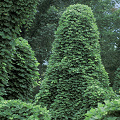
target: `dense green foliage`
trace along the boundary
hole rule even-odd
[[[21,34],[23,38],[28,40],[28,42],[31,46],[32,48],[35,52],[35,56],[40,64],[39,63],[39,67],[38,65],[41,81],[44,77],[44,73],[46,69],[47,65],[46,67],[45,61],[48,61],[49,55],[50,57],[51,52],[50,52],[52,47],[51,45],[54,40],[54,32],[57,28],[57,26],[59,18],[58,9],[57,11],[56,7],[51,5],[52,0],[41,0],[38,5],[37,8],[37,12],[35,16],[35,18],[30,29],[24,29],[27,27],[23,27],[22,30]],[[37,86],[34,91],[34,94],[38,93],[39,86]]]
[[[84,117],[84,113],[92,107],[96,107],[98,102],[102,102],[106,99],[110,98],[115,95],[110,87],[109,89],[109,82],[107,73],[104,68],[101,62],[100,51],[100,46],[98,41],[99,37],[99,34],[97,30],[97,26],[95,23],[95,19],[91,10],[88,6],[78,4],[76,5],[71,5],[62,15],[59,22],[59,25],[55,34],[56,39],[53,44],[52,54],[49,60],[49,64],[46,73],[45,78],[42,82],[39,92],[36,97],[36,104],[40,104],[47,107],[51,111],[53,119],[57,119],[61,120],[64,119],[68,120],[72,120],[74,115],[77,111],[82,110],[81,119],[85,118]],[[104,88],[104,92],[99,90],[103,90]],[[109,95],[109,98],[105,97]],[[96,88],[98,88],[96,93]],[[92,85],[92,89],[90,88]]]
[[[101,47],[101,56],[103,64],[104,65],[106,70],[109,74],[109,75],[111,86],[113,86],[114,74],[114,73],[120,64],[119,60],[120,58],[118,54],[120,50],[120,34],[119,35],[120,29],[119,23],[120,19],[119,15],[120,13],[120,7],[118,8],[117,9],[115,5],[116,3],[120,4],[120,1],[118,0],[88,0],[59,0],[61,1],[54,0],[55,2],[56,7],[59,8],[65,9],[66,7],[67,6],[78,3],[87,5],[91,7],[93,11],[95,17],[99,32],[100,32],[100,39],[99,39]],[[114,48],[116,47],[117,49]],[[118,48],[119,50],[117,50]]]
[[[5,39],[12,40],[14,37],[15,39],[20,32],[20,29],[23,24],[27,24],[29,25],[35,14],[35,9],[38,2],[38,0],[16,0],[18,1],[10,0],[4,0],[0,2],[0,6],[1,10],[0,13],[1,19],[1,23],[0,27],[2,30],[0,33],[0,37],[1,35],[2,39],[7,40]]]
[[[26,103],[22,101],[26,101],[29,102],[32,97],[33,88],[37,85],[36,79],[37,80],[38,78],[38,74],[39,76],[37,65],[38,67],[38,63],[37,60],[34,55],[34,53],[32,49],[26,40],[22,38],[19,38],[20,32],[20,30],[24,24],[26,27],[30,26],[31,22],[36,11],[35,11],[37,4],[39,0],[16,0],[18,1],[12,0],[3,0],[1,1],[0,2],[0,22],[1,20],[0,29],[0,81],[0,120],[49,120],[51,119],[46,108],[41,108],[41,106],[33,106],[32,103]],[[10,100],[12,99],[20,99],[18,100]],[[8,100],[3,100],[6,99]]]
[[[89,118],[112,119],[119,119],[119,100],[111,102],[107,101],[105,106],[100,103],[104,103],[104,99],[111,99],[116,97],[113,91],[109,86],[108,76],[105,70],[106,69],[110,74],[111,84],[118,95],[119,93],[119,89],[120,69],[117,67],[120,66],[119,58],[120,50],[120,30],[119,26],[120,16],[119,18],[120,9],[114,7],[116,1],[119,2],[118,0],[79,0],[57,0],[6,0],[2,0],[0,3],[0,22],[1,20],[0,29],[0,119],[4,120],[9,119],[24,119],[29,120],[34,119],[39,120],[47,120],[51,119],[46,109],[38,105],[33,106],[31,103],[26,103],[24,101],[31,102],[33,89],[37,84],[36,80],[39,80],[37,67],[38,63],[34,56],[36,56],[39,62],[41,63],[39,67],[41,75],[43,78],[45,69],[43,62],[48,60],[51,53],[51,55],[45,78],[42,83],[40,89],[41,89],[35,100],[35,104],[40,104],[44,107],[46,106],[50,111],[52,115],[52,119],[63,120],[78,120],[84,119],[86,112],[92,108],[97,107],[97,103],[100,102],[99,107],[90,111],[93,111],[86,114]],[[76,5],[71,6],[65,11],[66,7],[72,4],[77,4],[75,3],[85,4],[91,7],[93,11],[93,14],[88,6]],[[59,26],[54,37],[54,32],[58,25],[58,20],[61,14],[63,13],[60,19]],[[100,48],[98,40],[100,41],[102,60],[105,68],[103,66],[101,62],[100,52]],[[96,27],[94,16],[100,32],[100,39],[97,30],[97,26]],[[33,24],[32,21],[36,12],[36,7],[38,8]],[[52,52],[51,51],[51,45],[54,40]],[[102,118],[98,114],[99,110],[102,115]],[[35,55],[30,46],[30,44],[35,52]],[[10,100],[12,99],[21,99],[19,100]],[[20,35],[24,38],[19,38]],[[28,31],[29,25],[31,27]]]
[[[120,95],[120,68],[119,66],[115,73],[114,84],[113,85],[113,89],[116,93]]]
[[[40,71],[41,75],[45,70],[46,68],[43,69],[44,65],[43,64],[44,61],[42,59],[40,60],[38,59],[42,58],[46,60],[48,60],[50,54],[51,48],[51,39],[53,42],[54,38],[55,37],[52,37],[54,29],[52,28],[56,28],[56,23],[57,25],[58,20],[54,21],[54,18],[53,20],[48,18],[46,20],[46,12],[50,6],[54,5],[58,10],[59,16],[65,10],[67,6],[78,3],[87,5],[91,7],[93,11],[100,34],[100,39],[99,39],[101,47],[101,56],[103,64],[104,65],[106,70],[109,74],[109,75],[111,86],[113,86],[114,73],[119,65],[120,65],[119,58],[120,60],[118,53],[119,55],[120,45],[120,33],[119,35],[120,30],[119,23],[120,19],[119,15],[120,13],[120,9],[118,8],[116,8],[115,3],[120,3],[120,1],[118,0],[113,0],[115,1],[109,0],[65,0],[41,0],[40,4],[38,6],[38,11],[40,12],[37,12],[35,21],[33,22],[36,23],[32,25],[32,29],[28,32],[31,34],[27,36],[29,37],[32,35],[35,40],[29,39],[33,41],[29,43],[31,44],[32,42],[32,47],[36,52],[36,54],[38,50],[40,51],[39,56],[38,58],[37,56],[38,61],[41,63],[40,66],[41,70]],[[44,29],[44,24],[42,24],[41,20],[45,21],[44,22],[48,21],[48,23],[52,20],[54,24],[52,26],[50,29],[46,27],[46,29]],[[39,46],[41,46],[39,49],[35,49],[34,45],[34,42],[39,41],[39,35],[41,40],[42,45],[42,47],[39,42]],[[42,33],[45,33],[43,34],[32,34],[34,33],[32,32],[37,33],[37,30]],[[42,17],[40,17],[40,16],[42,12]],[[51,34],[50,36],[48,33],[48,32]],[[43,28],[43,29],[39,29],[39,28]],[[54,15],[53,13],[52,17]],[[49,41],[48,39],[49,36]],[[117,49],[114,48],[116,47]]]
[[[38,72],[38,68],[37,68],[39,64],[34,56],[35,56],[33,51],[32,50],[32,49],[26,40],[22,38],[19,38],[15,40],[15,47],[12,60],[12,66],[13,64],[12,70],[8,73],[9,77],[9,80],[7,86],[5,88],[7,96],[2,96],[6,99],[17,99],[26,100],[28,101],[31,97],[33,90],[33,86],[34,88],[37,84],[37,82],[35,82],[39,79],[38,77],[39,73]]]
[[[0,120],[50,120],[51,118],[49,112],[46,108],[40,108],[42,107],[38,105],[34,106],[30,103],[26,103],[21,101],[22,100],[3,100],[5,101],[1,101],[0,104]]]
[[[105,88],[103,88],[94,83],[93,85],[91,82],[91,86],[88,86],[84,93],[83,98],[84,96],[84,101],[82,103],[83,108],[81,109],[74,115],[73,120],[83,120],[87,109],[88,111],[90,108],[94,108],[98,106],[97,105],[99,102],[104,103],[104,100],[107,99],[111,100],[111,98],[113,99],[117,98],[117,97],[113,91],[112,88],[109,88],[109,90]],[[89,104],[88,102],[89,100]]]
[[[45,71],[46,70],[46,66],[42,63],[44,63],[44,60],[48,60],[49,56],[50,56],[51,46],[51,45],[54,40],[54,31],[56,30],[58,21],[58,10],[53,6],[49,6],[51,7],[46,8],[46,4],[42,6],[41,3],[38,7],[38,12],[36,14],[36,18],[33,23],[31,28],[30,28],[28,32],[24,32],[26,33],[24,37],[26,39],[27,39],[32,48],[35,52],[36,57],[39,63],[40,63],[39,68],[39,72],[41,75],[42,78],[42,75]],[[42,8],[43,10],[40,9]],[[48,2],[47,0],[46,2]]]
[[[20,29],[23,24],[30,25],[31,22],[27,22],[28,20],[31,21],[35,13],[35,10],[38,0],[16,0],[18,1],[10,0],[4,0],[0,1],[0,22],[1,20],[0,29],[0,95],[2,96],[6,94],[5,91],[4,87],[7,86],[8,81],[9,79],[9,75],[7,74],[11,71],[12,67],[13,50],[15,45],[14,38],[15,40],[18,36],[20,32]]]
[[[36,4],[37,6],[38,0],[16,0],[18,1],[10,0],[3,0],[2,2],[1,0],[0,6],[1,10],[0,12],[0,16],[2,16],[1,19],[1,23],[0,27],[1,27],[3,31],[0,32],[0,36],[1,35],[3,39],[8,39],[10,40],[17,36],[20,32],[20,28],[23,24],[27,24],[29,25],[35,14]]]
[[[120,118],[120,99],[116,99],[118,100],[108,101],[110,100],[105,101],[104,100],[105,104],[98,103],[98,107],[94,109],[93,108],[89,111],[86,113],[86,117],[85,120],[119,120]]]
[[[109,75],[111,79],[111,84],[113,84],[114,73],[117,67],[120,65],[119,58],[120,57],[116,56],[117,52],[115,49],[115,46],[117,46],[117,49],[120,44],[119,38],[120,40],[120,33],[119,35],[120,29],[118,28],[120,28],[119,24],[120,18],[119,16],[120,12],[120,6],[118,9],[115,5],[116,3],[120,4],[120,1],[118,0],[88,0],[58,0],[60,1],[54,0],[54,3],[57,8],[64,9],[67,7],[65,6],[69,6],[69,5],[78,3],[87,5],[91,7],[93,11],[100,34],[100,39],[101,51],[101,55],[103,63],[107,71],[107,72],[111,73]]]

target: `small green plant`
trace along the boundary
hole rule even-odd
[[[22,100],[2,100],[0,103],[0,120],[50,120],[51,118],[49,112],[46,108],[41,108],[41,106],[39,105],[34,106],[30,103],[26,103],[21,101]]]
[[[7,86],[5,86],[6,94],[8,95],[3,96],[4,98],[8,100],[9,99],[19,99],[28,101],[32,96],[33,88],[37,85],[37,81],[39,78],[38,68],[37,68],[39,64],[36,59],[33,51],[32,50],[32,49],[26,40],[22,38],[19,38],[15,40],[15,44],[16,43],[14,52],[12,60],[12,66],[13,64],[12,70],[8,73],[9,77],[9,80]]]
[[[108,101],[110,100],[104,101],[105,104],[98,103],[98,107],[94,109],[92,107],[91,110],[86,113],[86,116],[85,120],[120,120],[120,99],[114,99],[116,100]]]

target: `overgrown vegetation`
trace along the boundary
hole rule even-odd
[[[38,12],[36,14],[36,18],[33,23],[31,27],[28,31],[23,34],[25,35],[23,35],[25,39],[27,39],[32,48],[35,52],[35,55],[39,63],[40,63],[39,68],[39,72],[41,75],[41,79],[43,79],[43,73],[45,72],[46,68],[47,67],[43,64],[45,60],[47,61],[50,55],[51,47],[52,49],[51,44],[54,40],[54,31],[56,30],[58,21],[59,20],[58,18],[59,14],[58,16],[58,11],[54,6],[50,6],[50,9],[49,7],[48,9],[46,4],[43,5],[39,4],[38,7]],[[48,1],[49,0],[45,1],[48,2]]]
[[[28,43],[28,41],[22,38],[17,38],[15,41],[15,48],[13,53],[12,62],[12,66],[13,64],[12,70],[8,73],[9,77],[9,80],[7,86],[5,87],[6,93],[6,95],[2,97],[4,97],[6,99],[19,99],[23,100],[28,101],[33,98],[32,95],[33,89],[36,85],[37,87],[37,81],[39,78],[38,68],[37,68],[39,64],[34,56],[35,56],[33,51],[32,50],[32,49]]]
[[[18,1],[10,0],[1,0],[0,5],[1,10],[0,13],[1,19],[0,30],[0,119],[3,120],[9,119],[28,120],[36,119],[37,120],[48,120],[52,119],[59,120],[74,120],[93,119],[112,119],[116,120],[119,119],[119,98],[118,101],[116,95],[109,86],[109,82],[108,75],[101,61],[99,40],[101,45],[102,50],[101,54],[104,59],[103,62],[106,68],[109,72],[112,79],[115,74],[114,82],[111,78],[111,86],[113,85],[114,91],[119,95],[119,80],[120,76],[119,62],[119,51],[120,47],[119,36],[119,9],[114,9],[115,1],[108,0],[100,1],[96,1],[92,0],[88,1],[68,0],[62,0],[58,1],[54,0],[16,0]],[[37,84],[37,80],[39,80],[38,65],[37,59],[41,63],[39,72],[44,73],[43,62],[48,59],[51,53],[52,54],[49,60],[49,64],[45,75],[45,79],[41,82],[40,90],[35,99],[32,94],[34,88]],[[82,3],[87,4],[87,5],[78,4],[69,6],[69,4]],[[95,21],[94,14],[97,20],[97,26]],[[51,44],[53,41],[52,52],[51,51]],[[36,9],[39,2],[38,9],[36,14]],[[35,14],[36,19],[32,22]],[[100,40],[99,37],[98,27],[100,32]],[[114,52],[113,59],[110,57]],[[58,20],[60,16],[59,27],[58,24]],[[27,38],[28,41],[22,38],[22,37]],[[57,30],[54,37],[54,34],[57,27]],[[32,27],[26,32],[30,26]],[[29,42],[32,46],[32,49],[29,44]],[[70,7],[66,9],[66,6]],[[35,50],[35,55],[33,51],[33,50]],[[106,60],[110,60],[107,63]],[[43,74],[40,76],[44,77]],[[37,60],[35,57],[36,54]],[[97,107],[98,102],[98,109]]]
[[[41,108],[41,106],[33,106],[31,101],[30,100],[32,97],[32,92],[35,85],[36,87],[36,81],[38,78],[38,67],[37,69],[38,64],[37,60],[34,56],[34,53],[31,48],[27,41],[22,38],[19,38],[20,32],[22,25],[30,26],[32,20],[34,15],[35,15],[36,5],[37,7],[38,0],[16,0],[18,1],[10,0],[2,0],[0,3],[0,9],[1,7],[0,16],[1,16],[0,21],[1,21],[0,28],[1,29],[0,34],[0,86],[0,119],[3,120],[22,120],[20,119],[29,120],[35,119],[37,120],[41,119],[42,120],[50,120],[50,116],[47,111],[46,108]],[[17,100],[11,100],[13,99],[19,99]],[[26,101],[30,103],[22,102]],[[5,99],[10,99],[8,100],[3,100]]]
[[[1,16],[0,21],[1,21],[0,28],[0,60],[0,94],[1,96],[6,95],[5,86],[7,86],[9,79],[9,77],[8,72],[9,74],[12,69],[13,65],[12,66],[13,52],[15,45],[15,39],[18,38],[18,37],[20,33],[20,29],[24,23],[25,24],[28,26],[30,25],[34,15],[35,15],[36,5],[37,7],[38,0],[19,0],[15,1],[13,0],[2,0],[0,3],[0,9],[1,7],[0,16]]]
[[[98,103],[98,107],[94,109],[93,108],[89,111],[86,113],[86,117],[85,120],[119,120],[120,118],[120,99],[116,100],[110,101],[109,100],[105,101],[104,100],[105,104]]]
[[[43,64],[45,59],[47,61],[51,53],[51,45],[54,40],[53,34],[56,29],[56,27],[58,24],[58,20],[60,16],[66,9],[69,5],[73,5],[78,3],[80,4],[84,4],[90,6],[93,12],[96,19],[96,21],[100,34],[100,40],[99,38],[101,49],[101,56],[103,64],[104,65],[106,70],[109,74],[108,73],[110,80],[110,86],[113,86],[114,80],[114,73],[120,64],[119,59],[120,59],[119,55],[120,47],[120,36],[119,31],[120,33],[120,28],[119,24],[120,18],[119,16],[120,12],[119,6],[117,7],[116,3],[119,4],[120,2],[119,0],[88,0],[90,1],[84,0],[41,0],[41,2],[39,3],[36,16],[31,28],[28,32],[29,34],[24,33],[26,34],[28,39],[29,38],[30,44],[37,54],[36,56],[39,62],[41,63],[39,67],[40,69],[41,79],[42,81],[44,77],[44,73],[46,69],[46,65]],[[49,6],[54,6],[54,8],[58,10],[57,11],[50,8],[52,7]],[[50,11],[48,10],[52,11],[50,12],[52,17],[46,17],[50,15],[48,11]]]
[[[46,73],[45,78],[42,82],[39,93],[36,97],[36,104],[41,104],[46,107],[51,111],[53,119],[61,119],[72,120],[74,115],[80,110],[81,116],[80,114],[80,119],[84,119],[84,115],[86,111],[93,107],[97,107],[97,102],[104,102],[104,99],[110,99],[114,98],[114,94],[113,90],[109,86],[109,82],[107,73],[104,68],[101,62],[100,51],[100,46],[98,41],[99,37],[98,29],[95,23],[95,19],[91,10],[91,8],[85,5],[78,4],[76,5],[71,5],[62,15],[59,22],[59,25],[55,34],[56,38],[53,44],[52,54],[49,60],[49,64]],[[104,89],[104,92],[100,91],[102,90]]]
[[[20,100],[3,100],[5,101],[1,101],[0,104],[0,120],[51,120],[50,114],[48,112],[46,108],[41,108],[41,106],[40,105],[34,106],[30,103],[27,103]]]

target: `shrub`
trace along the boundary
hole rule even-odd
[[[46,108],[40,108],[42,107],[38,105],[34,106],[30,103],[26,103],[21,101],[22,100],[4,100],[0,102],[0,120],[48,120],[52,119],[50,117],[49,110],[48,112]]]
[[[39,77],[38,78],[39,73],[38,72],[38,68],[37,68],[39,63],[38,63],[36,58],[34,56],[34,51],[33,53],[32,49],[26,40],[22,38],[19,38],[15,40],[16,46],[15,44],[15,49],[14,54],[12,59],[12,63],[13,67],[11,71],[9,73],[9,79],[8,84],[9,85],[5,86],[6,94],[8,94],[3,97],[6,99],[19,99],[28,101],[32,96],[33,89],[37,84],[36,80],[37,81]]]
[[[103,66],[101,62],[100,51],[100,46],[98,41],[99,37],[99,33],[97,30],[97,26],[95,23],[95,19],[91,10],[91,8],[85,5],[78,4],[76,5],[72,5],[68,7],[61,17],[59,23],[55,36],[56,38],[53,44],[52,54],[49,60],[48,68],[47,69],[45,78],[41,84],[41,89],[36,98],[36,104],[41,104],[47,107],[51,111],[53,119],[60,120],[73,120],[73,116],[79,111],[82,110],[81,112],[82,114],[80,119],[84,119],[84,114],[92,107],[97,107],[97,101],[103,102],[106,97],[106,92],[100,91],[106,89],[109,97],[109,94],[111,99],[113,94],[114,97],[114,92],[109,88],[109,84],[108,75]],[[97,87],[97,93],[95,92]],[[89,87],[93,87],[92,89]]]
[[[117,100],[109,101],[110,100],[105,101],[104,100],[105,104],[98,103],[98,107],[94,109],[92,107],[91,110],[86,113],[86,117],[85,120],[119,120],[120,118],[120,99],[115,99]]]
[[[111,100],[117,98],[115,95],[115,94],[112,89],[113,88],[109,88],[109,90],[105,88],[103,88],[97,85],[93,84],[92,86],[92,83],[90,87],[89,85],[85,91],[85,92],[84,96],[83,94],[84,100],[82,103],[81,108],[84,108],[82,109],[81,109],[74,115],[73,120],[80,120],[84,119],[85,115],[86,111],[87,112],[86,110],[97,107],[97,104],[101,102],[102,103],[104,103],[104,100],[107,99]]]
[[[20,28],[21,28],[23,24],[27,26],[30,26],[32,19],[35,14],[35,11],[37,6],[38,0],[16,0],[18,1],[12,0],[4,0],[0,1],[0,17],[1,15],[0,22],[1,20],[0,29],[0,95],[1,97],[7,94],[4,87],[7,86],[9,78],[8,73],[11,71],[12,67],[12,61],[14,45],[14,38],[15,40],[18,36],[20,32]]]

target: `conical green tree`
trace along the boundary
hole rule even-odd
[[[6,95],[5,87],[8,86],[9,78],[9,77],[8,73],[12,70],[13,66],[12,63],[13,53],[15,45],[14,39],[15,39],[19,36],[22,25],[30,26],[32,19],[34,16],[36,12],[36,8],[39,0],[16,0],[18,1],[12,0],[1,0],[0,3],[0,99],[5,95]]]
[[[39,64],[31,47],[28,43],[29,42],[21,37],[15,40],[16,46],[15,44],[15,49],[13,53],[12,63],[13,67],[11,71],[8,73],[9,77],[8,85],[6,87],[5,85],[6,94],[8,95],[4,95],[3,98],[8,100],[13,99],[18,99],[29,102],[28,101],[33,98],[32,94],[33,92],[33,88],[37,86],[37,81],[39,78],[38,68],[37,68]]]
[[[113,91],[109,88],[109,84],[108,75],[105,70],[101,62],[100,51],[100,46],[98,41],[99,37],[99,33],[97,30],[97,26],[95,23],[95,19],[91,10],[91,8],[85,5],[78,4],[76,5],[70,5],[67,9],[62,15],[60,19],[58,28],[55,34],[56,39],[53,44],[52,54],[49,60],[49,64],[47,69],[45,78],[41,85],[40,91],[36,97],[36,104],[40,103],[45,106],[51,111],[53,119],[60,120],[73,120],[73,116],[77,113],[77,111],[81,110],[81,119],[84,119],[84,113],[92,107],[97,106],[97,102],[103,102],[106,97],[111,98]],[[97,92],[93,89],[97,88]],[[99,90],[105,90],[104,92]]]

